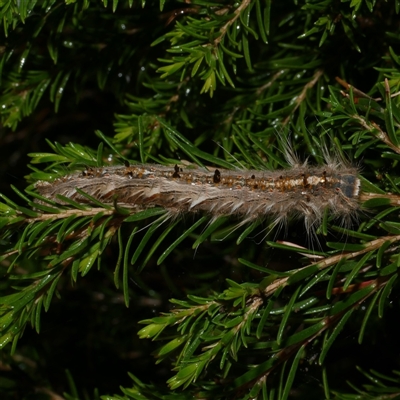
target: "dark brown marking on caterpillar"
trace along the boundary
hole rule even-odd
[[[308,182],[306,174],[303,174],[303,184],[304,188],[307,188],[308,184]]]
[[[221,174],[219,170],[217,168],[214,173],[213,179],[213,183],[220,183],[221,179]]]
[[[176,164],[174,167],[174,172],[172,176],[174,178],[180,178],[179,171],[180,173],[180,169]]]
[[[90,177],[93,176],[93,169],[90,167],[86,168],[82,173],[82,176],[86,177]]]

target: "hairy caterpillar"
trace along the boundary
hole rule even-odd
[[[147,208],[157,206],[163,207],[172,214],[204,212],[215,217],[229,215],[237,216],[243,224],[261,218],[269,218],[273,225],[282,224],[290,217],[304,218],[307,231],[312,230],[321,221],[325,210],[329,211],[333,217],[348,221],[359,210],[360,182],[357,168],[349,166],[343,162],[328,160],[323,166],[311,166],[306,162],[301,164],[288,152],[285,156],[291,164],[291,168],[273,171],[212,169],[162,166],[154,164],[133,165],[91,168],[59,178],[52,182],[40,181],[36,183],[36,189],[42,196],[61,204],[65,203],[56,195],[62,195],[80,203],[91,203],[88,199],[77,192],[77,188],[104,203],[111,204],[116,201],[120,206]]]

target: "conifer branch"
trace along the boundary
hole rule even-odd
[[[308,90],[312,88],[324,74],[324,70],[317,70],[311,80],[311,81],[306,84],[300,94],[297,98],[295,102],[295,106],[291,112],[291,115],[287,116],[283,121],[282,124],[284,127],[290,120],[292,114],[294,114],[300,105],[306,98]]]
[[[400,147],[395,145],[390,139],[387,133],[384,131],[382,129],[378,124],[372,121],[368,121],[364,119],[364,117],[357,115],[353,115],[352,117],[360,123],[360,125],[375,136],[389,147],[395,152],[400,155]]]
[[[94,216],[100,213],[103,215],[111,215],[116,214],[114,210],[98,208],[89,208],[85,210],[64,210],[58,213],[54,214],[41,214],[40,216],[32,218],[27,218],[24,223],[28,224],[34,222],[50,220],[54,221],[58,219],[65,219],[71,216],[78,217],[83,217]]]
[[[224,38],[227,32],[227,31],[234,22],[239,18],[241,14],[245,9],[249,7],[252,2],[252,0],[242,0],[240,4],[235,10],[233,14],[233,18],[230,18],[227,23],[223,25],[220,29],[220,35],[215,38],[213,42],[214,42],[215,47],[216,45],[217,47]],[[219,14],[225,13],[225,10],[220,10]]]
[[[0,6],[3,36],[0,40],[0,145],[3,151],[0,168],[7,173],[0,181],[0,265],[3,272],[0,290],[0,398],[26,398],[39,390],[42,395],[86,398],[94,386],[103,397],[121,400],[168,399],[253,399],[324,398],[389,397],[400,392],[396,359],[396,329],[393,323],[398,313],[400,225],[399,208],[400,116],[398,34],[395,23],[400,12],[400,0],[343,2],[318,0],[300,5],[291,1],[250,0],[210,2],[197,0],[184,4],[161,1],[28,1],[4,0]],[[38,182],[47,186],[71,176],[92,176],[90,171],[154,163],[179,175],[180,169],[206,168],[217,185],[222,168],[240,173],[250,168],[256,176],[288,168],[288,148],[320,173],[330,150],[354,173],[358,212],[350,222],[325,211],[319,227],[289,221],[287,232],[271,229],[269,218],[244,221],[238,213],[215,215],[205,212],[170,212],[155,202],[149,208],[73,188],[76,196],[39,194]],[[31,186],[24,191],[25,155],[31,156],[27,181]],[[356,370],[361,374],[357,384],[342,385]],[[359,356],[360,343],[369,348],[367,361]],[[131,370],[132,385],[120,382],[125,372]],[[381,359],[386,355],[388,372],[381,372]],[[71,367],[64,381],[58,371]],[[111,362],[118,367],[112,372],[104,366]],[[171,190],[168,195],[175,200],[178,192]],[[143,328],[135,335],[140,319]],[[305,175],[298,182],[310,183]],[[229,191],[243,190],[242,184]]]

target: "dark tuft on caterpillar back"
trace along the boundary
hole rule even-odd
[[[221,180],[221,174],[219,170],[217,169],[216,168],[213,178],[213,182],[215,183],[219,183]]]

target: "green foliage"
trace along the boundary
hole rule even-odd
[[[66,399],[214,399],[363,398],[394,398],[399,392],[395,320],[399,311],[400,173],[400,52],[397,28],[400,1],[278,1],[265,0],[177,1],[70,0],[28,1],[6,0],[0,3],[0,14],[4,32],[0,42],[0,114],[4,144],[21,136],[24,151],[36,140],[29,126],[66,115],[76,115],[86,97],[111,96],[106,105],[115,115],[113,132],[107,124],[95,123],[95,135],[82,129],[59,139],[55,128],[39,146],[25,152],[30,154],[28,185],[12,185],[0,195],[0,265],[4,275],[0,285],[0,341],[2,369],[15,372],[24,367],[30,381],[18,386],[19,376],[0,378],[0,396],[25,399],[37,390],[38,375],[44,397],[67,390]],[[103,203],[83,192],[85,205],[60,195],[61,205],[36,193],[36,181],[51,181],[73,172],[122,162],[197,165],[225,168],[276,169],[288,167],[283,155],[288,141],[298,155],[314,164],[322,163],[327,149],[350,163],[359,163],[363,207],[350,226],[325,215],[316,235],[304,239],[304,227],[292,224],[286,233],[268,229],[268,220],[242,225],[236,218],[181,215],[173,219],[163,208],[122,207],[118,202]],[[127,368],[133,382],[119,383],[96,390],[74,382],[80,372],[57,357],[57,367],[70,369],[64,383],[56,385],[40,351],[52,345],[37,346],[53,308],[67,303],[66,297],[81,290],[102,298],[118,306],[102,315],[99,304],[84,315],[99,314],[100,326],[85,346],[105,335],[120,354],[135,354]],[[386,367],[377,357],[363,358],[353,349],[372,349],[378,344],[392,357]],[[63,321],[51,331],[54,338],[62,337]],[[95,387],[111,380],[112,372],[105,380],[95,375]],[[123,304],[136,312],[119,317]],[[74,316],[81,312],[85,304],[71,305]],[[42,370],[36,370],[28,360],[40,360]],[[29,325],[39,334],[32,345]],[[158,302],[153,313],[144,306]],[[12,154],[3,156],[12,164]],[[100,344],[98,353],[107,354]]]

